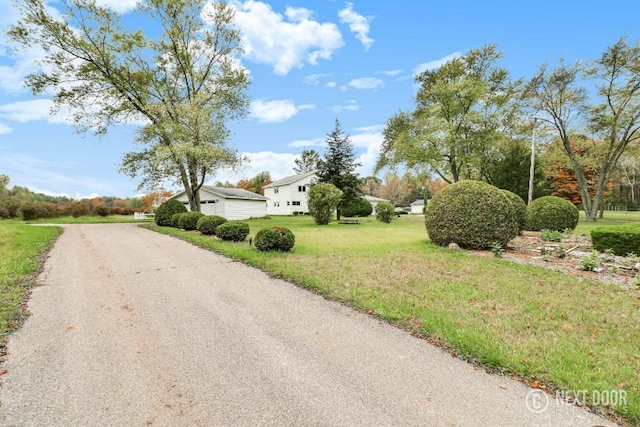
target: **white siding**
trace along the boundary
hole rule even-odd
[[[263,200],[227,199],[222,197],[205,191],[200,191],[201,201],[201,212],[206,215],[218,215],[230,220],[239,220],[248,219],[252,217],[257,218],[266,216],[266,202]],[[186,194],[182,194],[175,198],[187,206],[185,207],[190,211]]]
[[[229,220],[242,220],[252,218],[258,218],[266,216],[266,202],[262,200],[258,200],[254,201],[250,200],[226,199],[224,206],[225,210],[222,216]]]
[[[311,182],[317,179],[317,175],[312,175],[289,184],[276,187],[265,188],[265,197],[269,198],[267,205],[267,215],[292,215],[294,211],[303,212],[308,213],[308,193]],[[294,205],[294,202],[299,202],[299,205]],[[303,189],[303,191],[298,190]]]

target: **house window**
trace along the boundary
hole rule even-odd
[[[273,202],[273,206],[275,207],[279,207],[279,202]]]
[[[300,204],[300,201],[293,201],[292,204],[294,206],[300,206],[301,202]]]
[[[278,194],[279,193],[279,189],[280,188],[276,187],[274,189],[274,194]]]
[[[288,200],[287,202],[287,206],[290,206],[290,202]]]
[[[301,192],[306,192],[306,186],[304,185],[300,186],[298,186],[298,191]]]

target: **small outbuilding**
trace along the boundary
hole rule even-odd
[[[413,214],[424,214],[424,212],[425,204],[423,199],[419,199],[410,204],[410,213]]]
[[[230,220],[240,220],[265,217],[268,198],[259,194],[242,189],[210,186],[203,185],[199,191],[201,208],[201,212],[206,215],[218,215]],[[184,204],[189,211],[189,202],[185,191],[184,191],[170,198],[178,200]]]

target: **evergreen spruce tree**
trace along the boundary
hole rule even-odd
[[[339,221],[341,207],[360,198],[363,194],[359,188],[360,184],[360,180],[355,171],[356,167],[361,166],[356,161],[356,155],[353,144],[341,129],[340,122],[336,119],[335,129],[331,133],[327,135],[327,150],[325,151],[324,158],[320,160],[317,174],[319,183],[331,183],[343,192],[342,199],[337,208],[337,218]]]

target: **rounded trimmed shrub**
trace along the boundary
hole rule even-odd
[[[184,212],[182,213],[176,213],[171,216],[170,226],[173,227],[178,228],[179,226],[179,221],[180,217]]]
[[[286,252],[291,250],[295,243],[295,236],[289,229],[281,227],[271,227],[262,229],[257,233],[254,239],[255,247],[259,250],[264,252],[269,251],[273,251]]]
[[[518,231],[519,233],[524,230],[525,224],[526,210],[527,206],[523,199],[518,195],[508,190],[502,189],[501,191],[506,195],[512,204],[516,217],[518,224]]]
[[[395,207],[392,203],[388,202],[381,202],[376,205],[376,218],[380,221],[387,223],[390,223],[393,218],[396,216]]]
[[[341,215],[348,217],[365,217],[369,216],[373,212],[373,208],[370,202],[362,197],[358,199],[349,201],[340,207]]]
[[[183,213],[188,211],[185,205],[181,202],[175,199],[171,199],[164,202],[156,209],[155,216],[155,221],[158,226],[171,226],[171,220],[172,216],[176,213]]]
[[[211,215],[207,216],[204,216],[199,219],[195,228],[203,234],[208,235],[216,235],[216,228],[222,224],[227,222],[226,218],[216,215]]]
[[[466,180],[457,182],[446,187],[435,195],[428,204],[425,213],[425,223],[428,234],[433,243],[444,247],[454,242],[462,248],[477,249],[488,249],[498,245],[504,246],[518,234],[518,227],[512,203],[507,196],[496,187],[481,181]]]
[[[188,212],[180,215],[178,222],[178,227],[188,231],[196,230],[199,219],[205,216],[205,215],[199,212]]]
[[[579,215],[579,211],[575,205],[567,200],[556,196],[545,196],[534,200],[528,205],[526,210],[525,229],[531,231],[539,231],[544,229],[562,231],[566,229],[574,230],[578,223]]]
[[[218,226],[215,230],[215,235],[222,240],[239,242],[245,240],[250,231],[249,224],[244,222],[230,221],[222,224]]]

